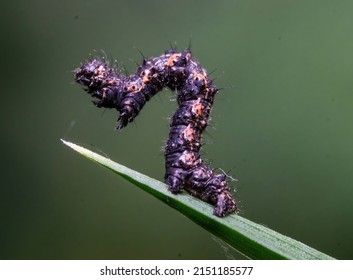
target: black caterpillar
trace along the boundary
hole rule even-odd
[[[87,92],[98,99],[92,102],[98,107],[114,108],[120,113],[116,128],[121,129],[133,121],[148,100],[165,87],[177,92],[178,109],[171,119],[169,137],[164,149],[166,170],[165,181],[171,192],[176,193],[184,189],[191,194],[215,206],[214,211],[215,216],[223,217],[231,213],[237,212],[237,205],[227,184],[226,176],[222,174],[214,174],[214,170],[204,164],[199,154],[201,146],[201,135],[208,123],[214,98],[218,90],[207,76],[206,72],[193,57],[189,48],[181,52],[172,49],[167,51],[161,56],[144,60],[135,73],[127,77],[122,75],[112,67],[104,60],[94,59],[85,63],[75,71],[75,81],[83,86]]]

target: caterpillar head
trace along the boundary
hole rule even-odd
[[[115,108],[116,98],[117,93],[116,89],[121,82],[121,78],[115,70],[109,67],[107,63],[97,59],[93,59],[83,64],[75,70],[75,81],[83,86],[86,92],[88,92],[91,96],[99,99],[98,101],[94,99],[93,103],[98,107]]]

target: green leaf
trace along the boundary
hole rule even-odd
[[[167,185],[159,181],[110,160],[89,150],[68,141],[60,140],[65,144],[86,157],[118,174],[135,185],[172,207],[208,231],[226,242],[238,251],[249,258],[254,259],[333,259],[333,258],[300,242],[283,235],[261,225],[257,224],[238,215],[230,215],[224,218],[217,217],[212,214],[213,210],[212,206],[183,192],[181,194],[175,195],[169,192]]]

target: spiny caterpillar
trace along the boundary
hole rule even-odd
[[[135,73],[129,76],[124,76],[111,67],[106,60],[93,59],[83,64],[75,72],[75,79],[77,83],[81,84],[90,95],[98,99],[92,102],[98,107],[114,108],[119,112],[119,116],[116,128],[121,129],[134,120],[147,101],[163,88],[167,87],[177,92],[178,109],[171,119],[169,137],[164,148],[165,162],[165,181],[171,192],[177,193],[184,189],[189,193],[215,206],[214,215],[223,217],[231,213],[237,212],[237,205],[227,184],[226,176],[222,174],[215,174],[213,169],[203,163],[199,153],[201,146],[201,135],[208,123],[214,98],[218,90],[207,76],[206,72],[192,56],[191,51],[187,49],[181,52],[171,49],[160,56],[144,60]]]

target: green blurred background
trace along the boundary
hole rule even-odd
[[[193,54],[208,71],[217,70],[212,76],[216,84],[223,89],[216,100],[212,116],[212,124],[205,135],[204,157],[214,167],[220,167],[239,180],[234,185],[243,216],[305,243],[334,257],[344,259],[353,259],[353,148],[353,31],[353,1],[305,0],[165,1],[2,1],[0,22],[1,48],[0,86],[1,94],[1,144],[0,231],[0,259],[218,259],[242,257],[183,216],[112,173],[87,160],[66,147],[58,139],[63,138],[108,155],[111,159],[162,181],[164,172],[164,159],[161,149],[168,133],[168,118],[175,109],[174,93],[165,90],[149,102],[133,124],[119,132],[114,129],[117,113],[112,110],[96,109],[81,88],[73,83],[73,70],[93,54],[101,55],[101,49],[113,57],[131,73],[136,69],[135,61],[142,61],[138,49],[147,57],[159,55],[176,41],[180,50],[187,47],[191,36]]]

